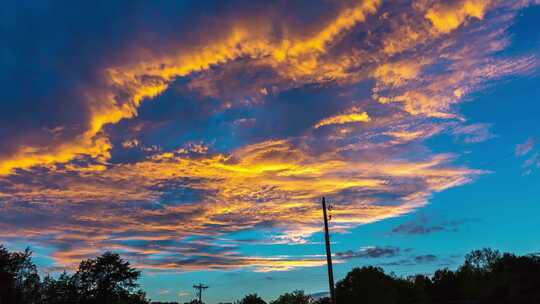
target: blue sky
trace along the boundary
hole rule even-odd
[[[336,277],[340,279],[353,267],[373,264],[402,276],[460,265],[466,252],[486,246],[522,254],[538,252],[540,243],[534,232],[539,229],[540,130],[538,126],[540,85],[540,8],[538,1],[457,0],[449,1],[421,0],[397,2],[367,0],[359,1],[281,2],[253,1],[147,2],[129,1],[76,3],[21,1],[6,4],[0,23],[5,42],[0,51],[0,138],[0,241],[13,249],[32,248],[41,271],[48,273],[75,269],[79,261],[112,249],[143,270],[142,287],[153,300],[189,301],[195,295],[191,286],[199,281],[210,285],[205,295],[209,303],[230,302],[255,291],[269,301],[284,292],[301,289],[309,293],[325,292],[327,284],[319,200],[324,194],[335,206],[331,225]]]

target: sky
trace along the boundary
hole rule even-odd
[[[373,264],[400,276],[458,267],[467,251],[487,247],[522,254],[539,252],[540,204],[538,193],[540,182],[540,2],[536,0],[433,0],[209,1],[19,1],[4,3],[0,15],[0,242],[16,251],[29,246],[43,274],[75,270],[79,261],[109,251],[117,252],[142,271],[141,286],[153,300],[186,302],[194,298],[193,284],[201,282],[211,286],[204,294],[207,303],[231,302],[253,292],[268,300],[299,288],[313,295],[327,290],[320,198],[324,195],[333,206],[330,228],[337,281],[353,268]]]

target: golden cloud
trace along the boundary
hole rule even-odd
[[[354,111],[349,111],[349,113],[337,115],[332,116],[324,119],[317,123],[314,128],[318,128],[329,125],[352,123],[353,122],[369,122],[371,117],[365,112],[360,112],[353,110]]]
[[[447,33],[457,28],[462,24],[470,17],[472,18],[483,19],[485,13],[492,1],[490,0],[462,0],[452,4],[438,3],[428,10],[425,16],[428,20],[430,20],[436,30],[443,33]]]
[[[315,74],[319,68],[318,57],[323,54],[330,43],[358,23],[364,21],[367,14],[374,14],[381,0],[365,0],[353,7],[347,7],[310,37],[296,37],[287,35],[280,41],[269,40],[271,29],[271,20],[266,24],[258,24],[259,31],[253,31],[254,24],[233,24],[228,34],[214,41],[210,41],[200,47],[187,50],[180,50],[168,56],[147,58],[135,63],[105,68],[104,75],[110,88],[110,92],[82,92],[82,98],[88,101],[90,114],[89,129],[72,142],[64,144],[60,147],[52,147],[45,149],[35,149],[31,147],[22,147],[16,155],[0,160],[0,174],[8,174],[17,168],[27,168],[37,165],[44,165],[69,161],[80,155],[89,155],[95,158],[108,159],[111,146],[99,133],[105,125],[118,123],[120,120],[135,117],[138,108],[143,100],[154,98],[165,90],[173,79],[207,69],[214,65],[223,64],[242,57],[249,57],[288,72],[292,78]],[[128,99],[119,103],[116,95],[117,91],[123,92]]]
[[[262,142],[244,147],[229,155],[217,154],[191,158],[181,152],[160,154],[138,163],[112,166],[105,170],[80,172],[74,177],[69,171],[48,172],[58,184],[59,174],[63,181],[53,190],[49,181],[42,187],[13,183],[1,213],[29,217],[40,215],[42,222],[19,225],[24,219],[19,217],[18,224],[3,220],[3,231],[12,233],[15,225],[17,235],[36,240],[45,238],[54,244],[69,244],[69,250],[59,250],[54,256],[59,264],[70,264],[104,247],[138,255],[142,266],[149,262],[145,259],[157,253],[176,252],[190,242],[168,247],[131,248],[120,244],[128,239],[156,242],[164,240],[181,240],[194,235],[221,235],[234,231],[259,227],[264,223],[280,230],[285,239],[300,242],[320,229],[320,211],[318,200],[323,195],[336,198],[335,228],[340,230],[406,213],[425,204],[431,193],[468,182],[471,177],[482,172],[466,169],[444,167],[449,157],[442,155],[423,161],[412,161],[381,159],[352,160],[341,157],[334,152],[315,154],[282,140]],[[255,267],[260,271],[286,269],[293,267],[321,265],[321,260],[243,259],[227,267]],[[186,203],[181,199],[164,199],[163,194],[174,189],[178,180],[185,191],[196,191],[202,194],[196,203]],[[382,194],[396,196],[393,204],[381,204],[376,197]],[[17,206],[19,201],[33,202],[31,209],[24,211]],[[64,224],[60,225],[54,220],[55,214],[61,214]],[[169,266],[164,265],[151,267],[181,267],[171,262]],[[155,186],[171,184],[171,189]],[[47,206],[54,206],[54,213],[49,210]],[[204,264],[209,268],[222,266]]]

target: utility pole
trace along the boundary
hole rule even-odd
[[[197,284],[199,285],[193,285],[193,288],[196,289],[198,298],[199,304],[202,304],[202,291],[210,287],[201,283]]]
[[[323,196],[322,200],[323,214],[324,220],[325,236],[326,252],[328,272],[329,282],[329,287],[331,304],[336,304],[335,297],[335,289],[333,273],[333,269],[331,253],[330,241],[328,224],[327,209],[325,198]]]

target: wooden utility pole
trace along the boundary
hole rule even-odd
[[[323,196],[322,202],[324,222],[325,236],[326,252],[328,272],[329,282],[330,299],[332,304],[336,304],[335,297],[335,290],[333,273],[333,269],[331,253],[330,241],[328,224],[327,209],[325,198]]]
[[[202,291],[210,287],[201,283],[197,284],[199,285],[193,285],[193,288],[196,289],[198,298],[199,304],[202,304]]]

